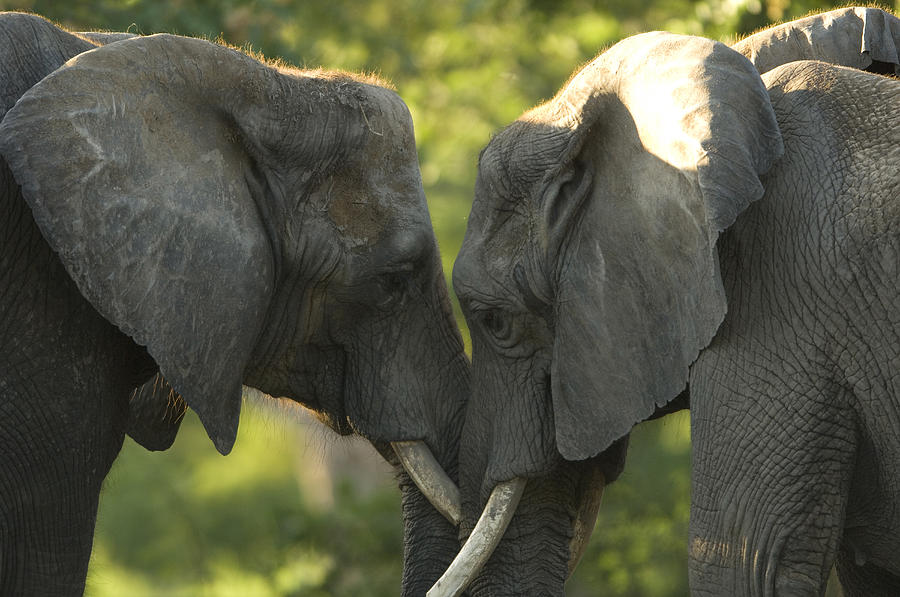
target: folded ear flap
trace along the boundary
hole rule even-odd
[[[615,46],[581,71],[551,104],[572,132],[558,174],[569,180],[563,185],[548,181],[542,201],[548,276],[555,289],[554,343],[551,382],[558,450],[568,460],[584,459],[599,453],[683,389],[690,365],[711,339],[727,311],[715,247],[718,233],[732,223],[741,211],[764,194],[760,177],[783,152],[780,134],[764,84],[750,62],[724,45],[704,39],[657,33],[637,36]]]
[[[33,211],[36,222],[85,297],[106,317],[148,350],[166,379],[197,413],[218,450],[224,454],[231,450],[238,426],[243,372],[259,333],[273,286],[273,252],[256,204],[264,184],[250,149],[254,142],[245,131],[272,128],[246,120],[259,117],[271,77],[264,66],[241,53],[201,40],[162,35],[126,40],[79,55],[32,88],[5,117],[0,128],[0,148]]]
[[[887,74],[900,74],[900,59],[897,54],[900,43],[900,19],[880,9],[856,7],[839,9],[803,18],[766,29],[737,42],[731,47],[751,60],[761,74],[787,63],[802,60],[816,60],[863,70],[873,70]]]
[[[861,51],[871,62],[864,69],[872,72],[900,76],[900,19],[893,15],[877,8],[854,8],[857,15],[862,11],[863,27]]]

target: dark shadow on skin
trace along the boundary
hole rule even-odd
[[[677,397],[668,403],[661,407],[658,407],[654,413],[647,418],[646,421],[654,420],[670,414],[684,410],[689,410],[690,406],[690,396],[689,387],[686,387]]]

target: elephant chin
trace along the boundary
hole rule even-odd
[[[526,479],[517,478],[496,485],[480,517],[467,541],[447,570],[428,592],[426,597],[456,597],[462,594],[471,583],[497,547],[514,515],[527,483]],[[584,496],[578,505],[572,528],[573,532],[569,547],[568,576],[572,573],[583,555],[595,525],[605,484],[604,474],[596,466],[592,473],[583,478],[577,495]]]

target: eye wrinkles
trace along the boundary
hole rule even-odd
[[[465,311],[476,313],[501,308],[502,302],[493,295],[481,291],[475,287],[464,282],[456,282],[456,290],[458,298]]]
[[[403,304],[413,286],[412,279],[411,270],[396,270],[386,272],[377,278],[377,280],[380,297],[376,302],[377,307],[384,310],[398,306]]]
[[[521,293],[524,304],[531,312],[543,318],[552,329],[554,320],[553,298],[548,293],[540,291],[535,292],[532,285],[522,264],[515,265],[513,272],[513,278],[518,290]],[[539,297],[538,292],[543,295]]]
[[[482,233],[486,236],[493,236],[515,218],[529,218],[528,188],[521,188],[510,174],[505,160],[492,160],[491,164],[482,163],[479,167],[479,173],[475,195],[475,205],[482,208],[479,211],[482,219],[481,226]]]
[[[455,280],[456,292],[464,310],[474,315],[490,311],[502,311],[510,313],[522,313],[531,312],[550,322],[549,316],[552,311],[552,299],[542,297],[548,294],[534,288],[529,281],[525,268],[520,262],[512,268],[512,276],[501,279],[485,274],[490,283],[477,286],[459,278]]]

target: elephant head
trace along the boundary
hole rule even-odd
[[[591,531],[604,482],[612,482],[621,469],[629,430],[677,397],[685,387],[690,364],[713,337],[726,311],[715,240],[764,191],[760,179],[784,151],[779,129],[765,86],[750,62],[720,42],[652,32],[622,41],[580,70],[552,100],[528,112],[494,138],[481,154],[473,207],[453,278],[473,339],[473,395],[467,410],[460,455],[465,530],[471,530],[483,505],[489,503],[470,538],[493,547],[507,522],[510,526],[485,569],[472,586],[474,594],[559,594]],[[457,594],[483,561],[456,561],[431,594]],[[498,504],[509,508],[498,516]],[[497,532],[481,534],[490,525]]]
[[[452,313],[419,173],[410,114],[398,95],[378,80],[338,72],[302,71],[265,63],[219,44],[171,35],[128,38],[81,53],[35,83],[2,118],[0,148],[43,235],[79,289],[97,311],[143,347],[166,382],[196,412],[217,449],[225,455],[235,442],[244,383],[270,395],[291,398],[316,411],[335,431],[364,435],[388,458],[414,468],[409,474],[450,501],[432,497],[452,520],[459,518],[454,486],[434,461],[455,476],[458,434],[469,389],[468,363]],[[405,590],[421,594],[457,550],[456,530],[401,475],[407,531]],[[89,43],[61,31],[79,45]]]

